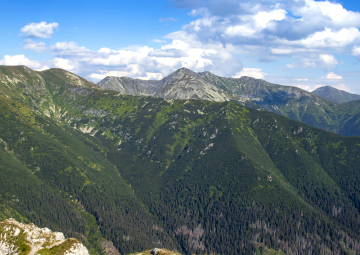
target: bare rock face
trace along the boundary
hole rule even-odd
[[[86,247],[76,239],[72,238],[66,240],[62,232],[53,232],[47,228],[39,228],[33,224],[26,224],[20,223],[13,219],[9,219],[0,223],[0,255],[6,255],[10,254],[15,255],[19,254],[23,252],[32,255],[41,254],[47,250],[51,249],[55,250],[57,249],[66,251],[61,254],[72,255],[89,255],[88,251]]]

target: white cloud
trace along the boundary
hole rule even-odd
[[[302,46],[308,48],[336,48],[340,47],[341,48],[353,43],[360,39],[360,31],[356,28],[344,28],[338,31],[334,31],[326,27],[325,30],[309,35],[308,37],[300,40],[292,41],[287,40],[283,40],[282,43],[290,45],[295,45]]]
[[[45,65],[46,66],[43,66],[39,68],[34,68],[35,71],[42,71],[50,69],[50,67]]]
[[[305,0],[301,6],[293,8],[293,13],[304,18],[312,21],[317,20],[321,20],[325,26],[342,27],[360,27],[360,12],[355,12],[349,11],[343,8],[342,4],[325,1]]]
[[[54,45],[50,47],[51,50],[57,54],[62,55],[68,55],[81,54],[85,55],[90,53],[90,50],[89,50],[84,47],[80,47],[76,42],[71,41],[69,42],[58,42]]]
[[[42,21],[44,22],[36,23],[31,23],[21,28],[21,35],[26,37],[35,38],[40,38],[47,39],[52,37],[54,30],[58,29],[59,24],[55,22],[51,23],[47,24],[49,23]]]
[[[238,78],[243,76],[247,76],[252,77],[258,79],[263,79],[265,78],[265,74],[263,73],[261,69],[255,68],[244,68],[243,70],[237,73],[236,74],[233,78]]]
[[[358,58],[360,59],[360,46],[354,46],[352,50],[352,55],[353,55]]]
[[[38,69],[42,67],[41,63],[37,61],[31,60],[25,57],[26,56],[22,54],[20,55],[5,55],[3,59],[1,60],[0,61],[0,65],[4,65],[13,66],[23,65],[27,66],[31,68]]]
[[[273,9],[275,10],[267,11],[261,11],[252,17],[254,20],[256,27],[260,28],[258,29],[263,29],[268,28],[272,25],[271,22],[274,21],[280,21],[285,19],[287,14],[287,11],[282,9]]]
[[[171,0],[177,6],[183,8],[193,8],[189,14],[197,19],[184,26],[182,32],[205,44],[218,42],[227,47],[233,47],[235,51],[241,52],[248,56],[274,61],[279,57],[289,55],[300,58],[313,59],[315,55],[326,54],[331,55],[350,52],[355,43],[360,42],[360,13],[347,10],[340,4],[327,1],[305,0],[288,1],[264,0],[242,1],[227,0],[189,1]],[[328,63],[322,62],[318,59],[316,64],[309,64],[305,65],[310,68],[330,68]],[[332,67],[338,64],[334,62]]]
[[[335,68],[336,66],[340,64],[334,56],[330,54],[321,54],[317,56],[315,55],[310,56],[312,57],[304,57],[299,59],[298,63],[288,64],[286,65],[285,69],[306,68],[321,68],[327,70]]]
[[[76,69],[78,65],[78,64],[68,59],[59,58],[55,58],[53,61],[54,66],[57,68],[66,69],[64,70],[72,71]]]
[[[306,78],[296,78],[295,81],[307,81],[310,79]]]
[[[322,79],[335,80],[341,80],[342,78],[343,77],[332,72],[331,72],[329,73],[328,73],[326,77],[322,77]]]
[[[333,68],[339,64],[335,57],[333,55],[329,54],[320,54],[319,57],[320,62],[323,67],[328,68]]]
[[[28,50],[32,50],[36,52],[42,52],[46,50],[47,49],[45,43],[41,42],[36,42],[30,39],[27,39],[25,40],[26,44],[24,47],[24,49]]]
[[[210,71],[216,74],[224,76],[231,76],[238,70],[242,68],[242,63],[232,55],[232,47],[225,47],[219,42],[211,44],[205,44],[183,32],[176,32],[167,36],[167,39],[172,41],[158,49],[151,48],[147,46],[126,48],[127,49],[113,50],[105,47],[98,50],[91,50],[84,47],[80,46],[75,42],[58,42],[53,45],[46,47],[45,44],[27,40],[26,48],[35,51],[45,51],[53,55],[55,59],[45,62],[49,65],[78,73],[95,81],[109,75],[119,75],[145,79],[159,79],[181,67],[186,67],[195,71]]]
[[[309,91],[310,91],[314,90],[312,86],[308,85],[300,84],[294,84],[291,86],[297,87],[304,90]]]
[[[244,1],[226,0],[190,1],[170,0],[177,5],[185,8],[191,6],[190,15],[194,17],[193,21],[183,26],[182,30],[168,34],[163,40],[153,39],[163,47],[155,48],[146,46],[127,48],[116,50],[105,48],[93,50],[80,46],[75,42],[59,42],[47,48],[44,43],[28,40],[25,48],[39,52],[46,51],[54,55],[52,65],[74,71],[84,76],[96,80],[111,74],[117,74],[139,78],[151,79],[164,76],[181,67],[186,67],[195,71],[203,71],[207,70],[222,76],[247,75],[262,79],[266,76],[260,69],[252,68],[243,68],[239,56],[252,60],[273,61],[279,58],[291,56],[297,60],[292,63],[286,65],[285,69],[304,68],[323,68],[327,73],[340,64],[334,56],[340,53],[347,53],[352,54],[360,59],[360,46],[354,46],[360,42],[360,13],[346,10],[339,4],[326,1],[304,0],[289,1],[263,0]],[[159,22],[176,21],[170,17],[160,19]],[[51,29],[50,38],[55,28]],[[34,23],[28,25],[36,28]]]

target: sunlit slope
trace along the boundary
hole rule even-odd
[[[2,219],[13,217],[26,222],[32,222],[64,233],[69,236],[74,236],[85,243],[94,254],[102,252],[101,244],[105,239],[113,241],[116,247],[124,251],[132,251],[133,247],[140,248],[146,248],[153,245],[160,240],[165,244],[172,244],[163,233],[153,236],[153,227],[157,223],[135,196],[132,189],[124,182],[115,166],[108,162],[105,155],[107,149],[98,144],[97,139],[90,139],[79,132],[31,109],[15,100],[0,96],[0,124],[1,144],[0,152],[1,164],[0,169],[1,189],[0,200],[2,209],[0,215]],[[122,237],[121,239],[113,239],[112,233]],[[128,239],[125,243],[123,237]]]

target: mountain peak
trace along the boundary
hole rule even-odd
[[[187,68],[183,67],[179,69],[178,69],[164,78],[163,80],[172,79],[179,79],[183,77],[183,76],[187,74],[193,76],[198,76],[198,74]]]
[[[318,96],[333,102],[337,103],[341,103],[358,100],[360,99],[360,95],[353,94],[342,90],[340,90],[330,86],[325,86],[321,87],[316,89],[317,90],[312,91],[312,93]]]

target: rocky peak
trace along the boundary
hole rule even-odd
[[[166,83],[172,80],[179,80],[186,76],[186,75],[191,76],[198,76],[198,74],[188,69],[183,67],[175,71],[164,78],[163,81]]]
[[[73,238],[65,239],[63,233],[59,232],[53,232],[47,228],[39,228],[33,224],[23,224],[11,218],[0,223],[0,255],[11,254],[13,255],[25,253],[31,255],[41,254],[50,249],[53,251],[60,250],[57,252],[64,251],[60,254],[73,255],[89,255],[88,251],[86,247],[76,239]]]

